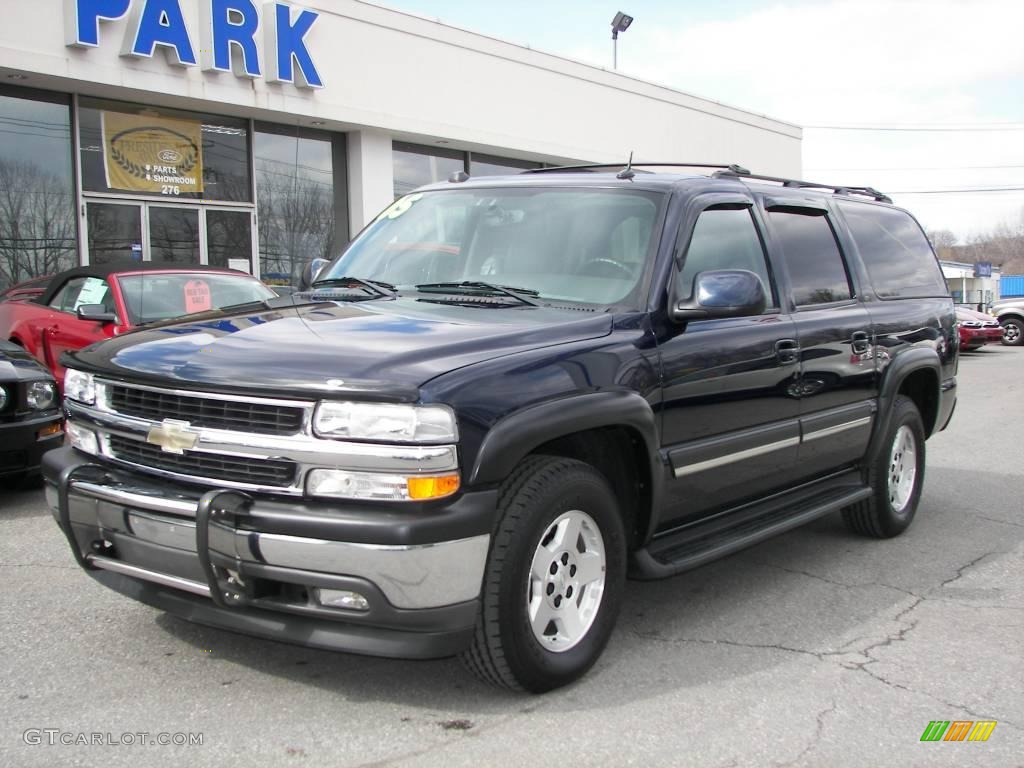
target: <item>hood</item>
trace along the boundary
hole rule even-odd
[[[955,307],[957,319],[960,321],[967,321],[987,323],[995,322],[995,318],[987,314],[971,309],[963,307]]]
[[[354,303],[326,302],[212,317],[135,331],[88,347],[64,358],[69,365],[128,380],[233,392],[244,390],[287,396],[305,392],[309,394],[355,392],[384,399],[416,400],[421,384],[451,370],[520,351],[603,336],[611,332],[610,314],[533,307],[477,308],[432,303],[407,298]]]
[[[22,348],[9,342],[0,341],[0,382],[47,380],[52,380],[50,373],[34,358]]]

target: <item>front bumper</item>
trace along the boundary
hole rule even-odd
[[[12,422],[0,423],[0,477],[28,472],[34,472],[39,470],[43,454],[63,444],[63,433],[59,431],[53,435],[40,436],[40,431],[47,427],[62,422],[62,416],[52,411],[43,415]]]
[[[490,541],[488,520],[494,515],[495,491],[462,494],[434,516],[423,514],[417,527],[415,517],[347,504],[305,506],[298,500],[252,497],[238,491],[190,487],[99,464],[75,450],[66,447],[48,454],[43,463],[47,500],[78,561],[98,581],[126,595],[191,621],[258,636],[315,647],[389,657],[428,658],[451,655],[468,646],[476,620],[479,594]],[[315,598],[316,589],[345,590],[364,596],[370,608],[362,611],[324,607]],[[461,529],[463,536],[434,541],[429,534]],[[390,521],[389,534],[368,542],[368,532],[382,534],[381,521]],[[448,521],[440,530],[436,519]]]

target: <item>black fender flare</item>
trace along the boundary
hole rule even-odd
[[[874,430],[865,457],[867,463],[871,463],[884,447],[883,442],[888,431],[895,400],[904,381],[911,374],[920,370],[931,370],[935,375],[935,396],[938,402],[942,380],[941,365],[938,355],[933,349],[923,348],[916,348],[904,352],[895,357],[885,370],[879,387],[878,404],[878,413]]]
[[[624,391],[604,391],[574,395],[533,405],[514,412],[501,419],[488,431],[481,444],[468,479],[469,486],[501,483],[527,455],[540,445],[570,434],[603,427],[626,427],[635,430],[642,438],[646,452],[651,481],[652,516],[656,516],[661,503],[664,484],[656,416],[650,404],[639,393]]]

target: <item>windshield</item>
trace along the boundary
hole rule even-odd
[[[371,224],[331,266],[318,275],[317,281],[346,277],[383,281],[401,290],[441,283],[484,283],[525,291],[543,301],[605,305],[627,302],[637,291],[654,242],[652,237],[663,197],[659,194],[631,190],[524,188],[494,188],[416,193],[400,198]]]
[[[133,326],[188,314],[255,302],[259,302],[275,297],[275,293],[254,278],[244,275],[221,274],[209,272],[188,273],[145,273],[118,277],[122,295]]]

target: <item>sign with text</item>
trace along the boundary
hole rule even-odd
[[[159,48],[169,64],[179,67],[198,67],[207,72],[231,72],[240,77],[256,78],[265,76],[269,82],[290,83],[301,88],[321,88],[323,83],[307,45],[307,37],[320,14],[310,10],[293,8],[288,2],[263,2],[262,15],[253,0],[199,0],[198,40],[178,0],[64,0],[65,43],[68,47],[93,48],[100,46],[101,24],[126,20],[120,55],[133,58],[153,58]],[[262,30],[262,53],[257,40],[257,31]]]
[[[184,286],[185,310],[186,314],[207,311],[212,308],[212,301],[210,288],[207,282],[197,279],[187,281]]]
[[[107,186],[113,189],[169,195],[203,192],[201,123],[194,121],[103,111],[102,116],[103,147]]]

